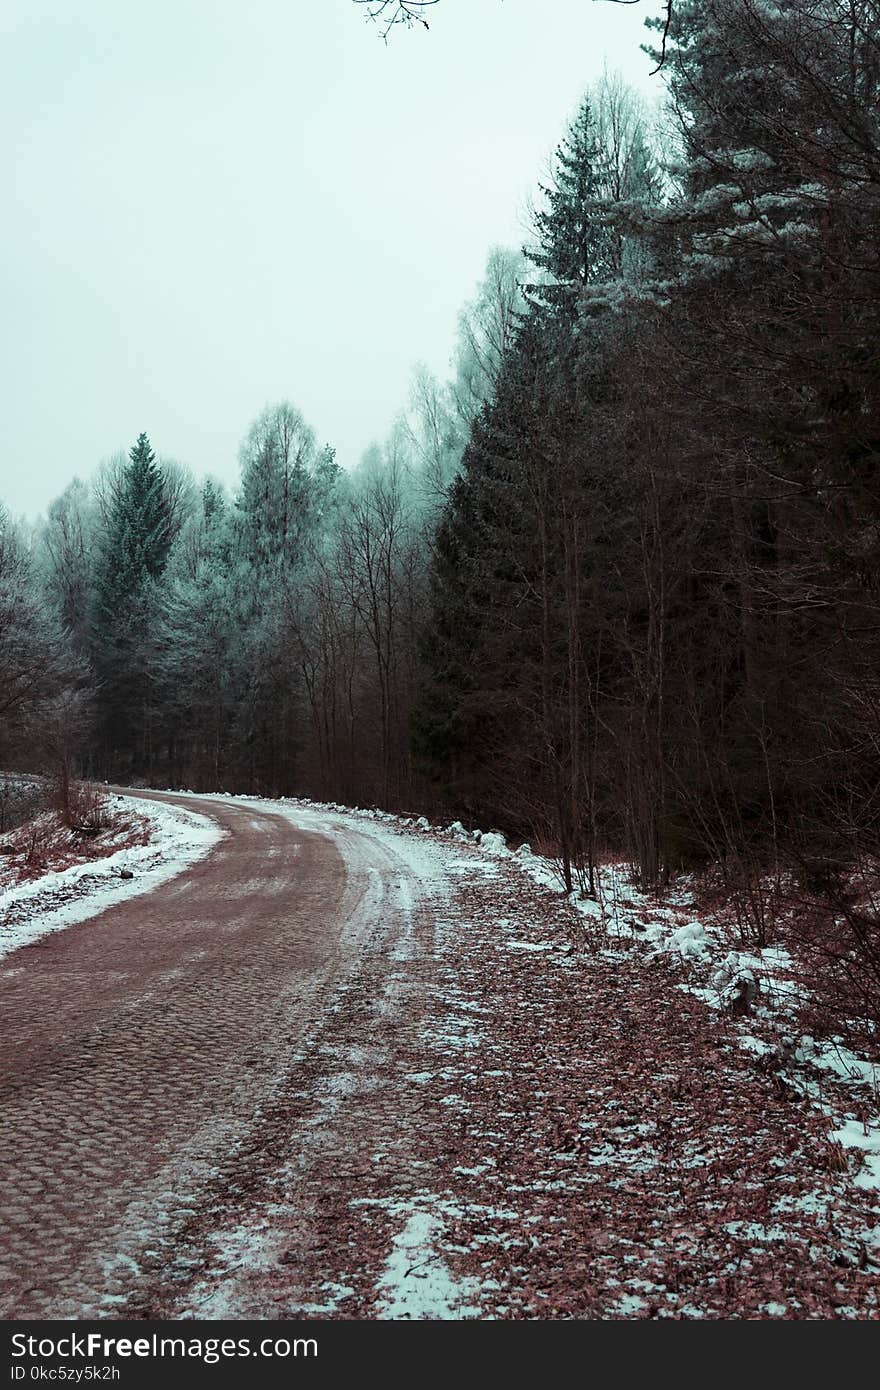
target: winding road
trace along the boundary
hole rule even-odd
[[[254,1127],[255,1119],[289,1069],[291,1058],[380,927],[384,951],[410,926],[408,913],[391,902],[401,867],[376,844],[344,861],[338,842],[247,804],[160,797],[212,817],[227,833],[209,857],[154,891],[16,952],[0,964],[3,1045],[0,1057],[0,1314],[6,1317],[65,1317],[113,1310],[130,1292],[145,1247],[156,1244],[194,1210],[201,1190]]]

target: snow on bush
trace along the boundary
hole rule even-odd
[[[480,843],[480,847],[484,850],[492,854],[503,854],[507,853],[507,849],[506,842],[503,835],[497,830],[481,834]]]
[[[762,964],[759,958],[749,953],[733,951],[728,953],[712,975],[711,984],[718,994],[719,1002],[722,1007],[729,1007],[739,1001],[751,1000],[757,995]]]
[[[705,962],[711,955],[714,944],[712,939],[701,922],[691,921],[675,928],[669,933],[662,927],[657,927],[646,933],[647,939],[655,942],[655,953],[677,955],[683,960]]]

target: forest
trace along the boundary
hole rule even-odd
[[[421,369],[388,438],[344,469],[290,400],[266,406],[241,443],[238,490],[198,481],[133,422],[131,449],[101,466],[90,483],[74,479],[36,526],[0,513],[0,760],[5,767],[126,783],[310,797],[496,825],[555,854],[566,889],[594,892],[597,867],[610,854],[631,864],[641,886],[660,889],[679,870],[710,869],[738,906],[745,938],[763,942],[784,885],[801,884],[842,924],[880,1017],[877,868],[880,845],[880,262],[880,10],[873,0],[676,0],[662,41],[666,99],[659,117],[611,73],[585,94],[534,197],[533,234],[524,249],[493,248],[478,292],[460,313],[457,348],[446,382]]]

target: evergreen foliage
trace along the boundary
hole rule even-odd
[[[145,433],[141,434],[129,453],[128,460],[112,483],[95,576],[91,626],[92,659],[98,684],[98,697],[103,729],[103,758],[124,776],[151,771],[154,755],[153,704],[155,681],[155,621],[158,590],[173,537],[174,517],[163,474]]]

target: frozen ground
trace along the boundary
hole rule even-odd
[[[207,855],[222,836],[215,822],[181,807],[111,795],[107,802],[112,813],[125,812],[125,824],[100,838],[101,857],[43,873],[24,882],[16,882],[16,866],[10,857],[0,860],[0,958],[47,935],[98,915],[110,906],[151,890]]]

